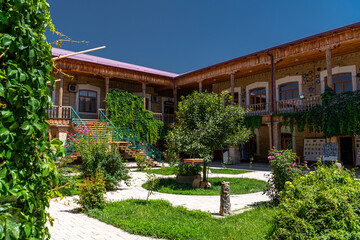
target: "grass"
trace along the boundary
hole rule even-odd
[[[235,169],[220,168],[222,169],[215,168],[210,168],[211,172],[211,173],[220,174],[241,174],[249,172],[252,172],[250,171],[241,170]],[[151,169],[150,172],[155,174],[164,175],[173,175],[174,173],[174,168],[172,167],[166,167],[162,168],[156,169]],[[145,172],[145,171],[146,170],[142,171]]]
[[[263,239],[272,231],[272,218],[276,215],[277,209],[265,205],[252,210],[247,211],[241,214],[231,216],[224,218],[215,218],[209,213],[198,211],[188,210],[183,207],[172,207],[169,202],[162,200],[150,200],[147,205],[145,200],[140,200],[131,199],[123,201],[106,203],[104,210],[95,209],[88,212],[89,215],[104,222],[120,228],[127,232],[145,236],[168,239],[195,239],[199,240],[224,239]]]
[[[220,195],[221,185],[222,181],[230,182],[230,189],[231,194],[244,194],[264,191],[267,182],[261,180],[244,178],[208,178],[208,180],[212,185],[211,189],[192,188],[191,184],[183,184],[177,183],[175,178],[160,178],[155,191],[163,193],[175,194],[188,195]],[[148,184],[146,183],[142,185],[143,188],[148,189]]]

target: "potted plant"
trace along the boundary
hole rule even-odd
[[[201,166],[197,165],[185,164],[180,164],[175,168],[176,180],[179,183],[192,184],[194,180],[198,178],[200,179],[201,177],[200,173],[202,169]]]

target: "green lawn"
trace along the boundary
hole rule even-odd
[[[210,168],[211,172],[211,173],[222,174],[240,174],[250,172],[252,171],[248,171],[235,169],[220,168],[222,169],[214,168]],[[173,175],[174,173],[174,169],[171,167],[166,167],[162,168],[156,169],[151,169],[150,172],[153,173],[161,175]],[[145,172],[145,171],[146,170],[142,171]]]
[[[158,183],[155,191],[163,193],[175,194],[190,195],[219,195],[221,188],[221,182],[224,181],[230,182],[230,190],[231,194],[244,194],[264,191],[265,187],[267,183],[264,181],[254,179],[242,178],[208,178],[208,180],[212,185],[211,189],[192,188],[191,184],[183,184],[177,183],[175,178],[161,178]],[[147,190],[148,185],[147,182],[141,186]]]
[[[198,240],[237,239],[264,239],[267,234],[272,230],[272,220],[278,209],[267,206],[261,206],[255,209],[247,211],[241,214],[231,216],[224,218],[215,218],[209,213],[188,210],[183,207],[172,207],[169,202],[162,200],[150,200],[148,204],[143,200],[130,199],[123,201],[106,203],[104,210],[91,210],[88,214],[92,217],[109,224],[119,227],[127,232],[145,236],[168,239],[194,239]]]

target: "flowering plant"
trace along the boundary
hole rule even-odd
[[[307,166],[305,161],[305,165],[301,165],[296,163],[296,158],[297,158],[296,154],[291,151],[293,150],[278,150],[274,147],[269,153],[268,159],[270,163],[271,168],[270,179],[269,177],[267,188],[265,192],[270,198],[276,201],[278,200],[278,196],[279,192],[283,190],[286,182],[290,182],[298,176],[304,175],[306,171],[305,169],[310,170]]]

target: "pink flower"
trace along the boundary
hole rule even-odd
[[[276,153],[276,156],[280,156],[282,154],[280,153]]]
[[[81,141],[79,140],[81,139],[76,139],[77,142]]]
[[[66,131],[67,135],[69,132],[70,131]]]
[[[64,146],[64,148],[68,148],[68,146]]]
[[[290,166],[295,167],[297,167],[297,164],[294,162],[295,163],[291,163]]]
[[[275,156],[268,156],[268,160],[272,160],[274,157]]]
[[[72,134],[71,132],[69,135],[70,137],[74,135]]]
[[[87,127],[83,126],[83,130],[84,129]]]

